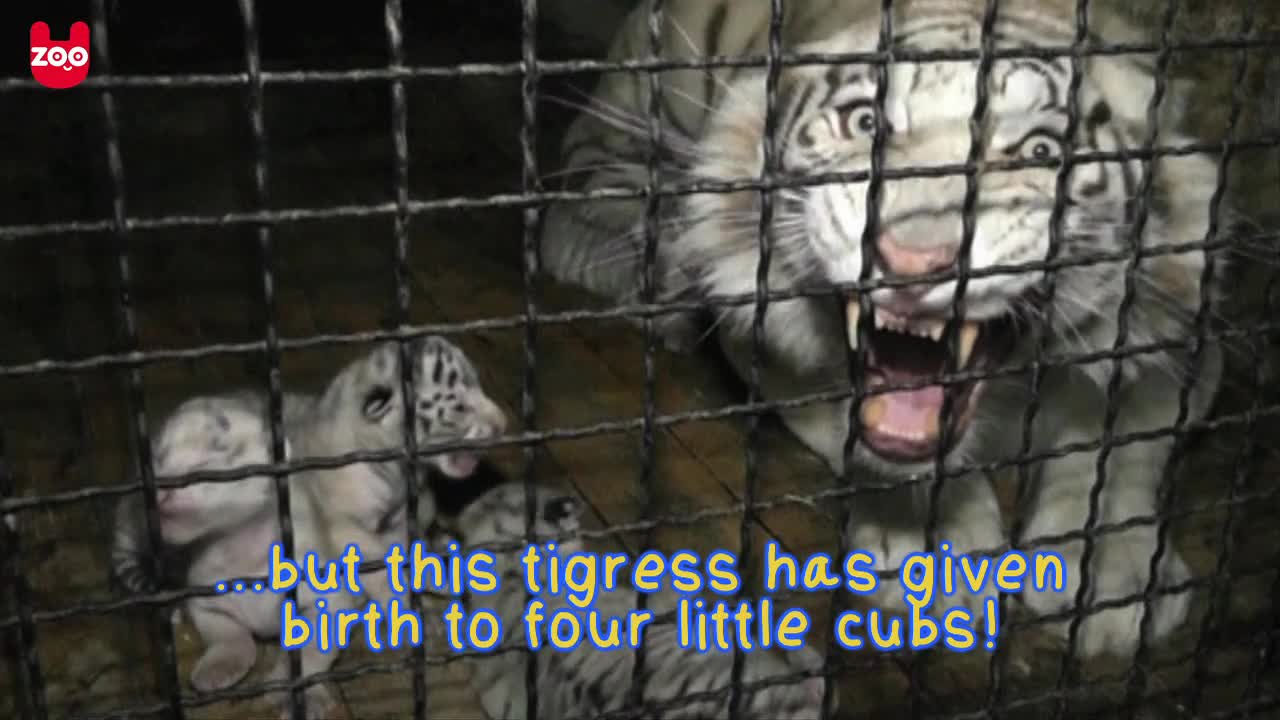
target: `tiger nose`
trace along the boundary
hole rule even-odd
[[[946,244],[920,248],[906,245],[899,241],[893,234],[886,232],[880,235],[877,242],[877,249],[882,264],[892,276],[908,277],[934,273],[951,267],[956,259],[958,246],[954,244]]]

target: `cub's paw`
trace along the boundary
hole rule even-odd
[[[1089,592],[1086,598],[1086,608],[1110,601],[1122,601],[1126,604],[1098,611],[1091,610],[1080,622],[1075,643],[1075,657],[1079,660],[1107,654],[1130,660],[1137,649],[1144,612],[1143,594],[1146,590],[1150,576],[1150,562],[1156,546],[1154,532],[1147,531],[1100,538],[1095,545],[1089,576]],[[1082,540],[1048,548],[1062,555],[1066,573],[1063,592],[1055,592],[1049,588],[1039,592],[1029,586],[1020,595],[1022,601],[1038,615],[1051,615],[1075,610],[1075,597],[1080,587],[1081,559],[1084,548]],[[1189,589],[1176,593],[1155,594],[1151,599],[1147,644],[1154,644],[1166,639],[1186,620],[1190,610],[1191,595]],[[1179,586],[1191,577],[1189,569],[1173,547],[1166,545],[1163,558],[1157,570],[1156,591]],[[1065,641],[1069,639],[1071,619],[1043,626]]]
[[[251,644],[246,647],[234,647],[227,645],[213,645],[207,649],[197,662],[190,677],[192,688],[201,693],[208,693],[226,689],[243,679],[253,667],[256,657]]]

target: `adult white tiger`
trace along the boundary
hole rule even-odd
[[[1109,152],[1143,145],[1149,133],[1148,107],[1157,86],[1152,54],[1082,57],[1074,138],[1066,138],[1072,67],[1070,59],[996,58],[990,68],[981,157],[988,161],[1039,159],[1045,166],[979,171],[970,260],[972,270],[1039,262],[1048,257],[1059,158],[1065,150]],[[956,331],[965,370],[1004,364],[1023,367],[1038,351],[1029,328],[1047,327],[1049,354],[1106,352],[1117,340],[1128,259],[1069,265],[1073,258],[1128,250],[1146,170],[1140,160],[1075,165],[1067,180],[1054,295],[1046,299],[1044,268],[970,277],[964,297],[966,323]],[[875,101],[879,74],[872,65],[783,66],[776,87],[776,161],[782,176],[869,170],[876,126],[884,131],[884,169],[965,163],[980,63],[971,60],[890,64],[882,116]],[[956,282],[871,290],[875,316],[866,351],[868,385],[925,385],[871,396],[861,407],[862,439],[855,451],[856,477],[901,478],[932,470],[939,432],[943,388],[919,382],[942,369],[944,350],[938,340],[951,311]],[[663,73],[662,179],[745,181],[761,173],[766,84],[764,69],[739,67]],[[699,194],[662,200],[655,280],[658,300],[753,294],[757,288],[759,192]],[[781,190],[775,195],[769,289],[778,292],[859,280],[869,184],[849,181]],[[638,299],[645,221],[643,200],[561,203],[550,208],[542,244],[544,269],[560,279],[624,302]],[[953,267],[963,237],[964,175],[904,177],[899,172],[883,180],[872,280],[920,275]],[[764,322],[763,395],[773,401],[848,386],[845,346],[859,303],[807,297],[770,302]],[[573,188],[642,187],[647,179],[649,84],[645,74],[606,74],[565,139],[565,165]],[[1132,346],[1188,337],[1201,294],[1203,252],[1146,255],[1134,270],[1125,339]],[[768,0],[670,0],[664,4],[664,57],[765,55],[769,44]],[[1001,460],[1019,455],[1027,378],[1007,376],[959,386],[947,463]],[[1184,154],[1155,161],[1142,246],[1198,242],[1206,236],[1217,165],[1209,155]],[[1046,368],[1033,435],[1032,453],[1064,445],[1097,442],[1102,435],[1111,361]],[[785,2],[783,52],[867,52],[878,48],[881,3],[868,0]],[[1171,350],[1129,356],[1121,363],[1113,434],[1120,436],[1172,426],[1188,355]],[[1025,539],[1079,532],[1085,525],[1100,454],[1094,450],[1057,455],[1038,464]],[[1096,521],[1100,526],[1155,514],[1158,483],[1172,440],[1163,436],[1115,445],[1109,453]],[[873,550],[883,568],[924,547],[925,493],[917,489],[856,500],[850,530],[855,545]],[[893,37],[896,48],[977,50],[982,41],[983,0],[904,0],[894,3]],[[937,536],[961,552],[1000,548],[1007,541],[994,492],[982,477],[950,478],[941,489]],[[1097,537],[1090,573],[1093,603],[1142,594],[1147,585],[1157,530],[1151,523]],[[1075,31],[1074,0],[1000,1],[993,39],[995,48],[1072,44]],[[836,470],[842,470],[848,401],[784,410],[785,423]],[[1084,654],[1134,651],[1143,604],[1136,602],[1091,615],[1081,624],[1077,647]],[[748,305],[715,310],[716,334],[739,373],[748,373],[754,308]],[[1025,594],[1025,603],[1045,614],[1073,606],[1084,542],[1053,544],[1069,562],[1067,593]],[[1220,351],[1209,345],[1201,355],[1188,410],[1193,421],[1209,411],[1221,371]],[[1093,2],[1089,13],[1091,38],[1113,43],[1151,40],[1123,22],[1113,3]],[[649,55],[648,3],[639,3],[613,44],[613,60]],[[1189,142],[1180,129],[1183,88],[1170,83],[1157,113],[1158,145]],[[1187,593],[1165,593],[1152,603],[1151,638],[1168,636],[1189,613]],[[687,313],[657,323],[669,346],[687,347],[702,327]],[[1158,569],[1161,589],[1187,580],[1189,570],[1172,546]]]

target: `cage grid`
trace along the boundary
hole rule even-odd
[[[522,79],[520,89],[521,111],[520,153],[521,161],[521,188],[526,193],[540,189],[539,166],[535,141],[539,118],[536,103],[539,78],[537,32],[538,0],[521,0],[521,59]],[[523,210],[522,266],[525,330],[523,339],[524,369],[521,397],[521,413],[525,427],[537,430],[538,420],[535,392],[537,380],[536,367],[537,318],[538,314],[535,276],[539,245],[540,212],[536,205]],[[524,453],[526,470],[523,477],[525,492],[525,538],[531,544],[535,541],[535,523],[534,484],[537,480],[534,461],[534,448],[525,445]],[[538,658],[536,653],[527,652],[524,679],[526,698],[524,711],[528,718],[536,718],[539,696]],[[526,594],[526,602],[532,599],[532,592]]]
[[[658,72],[648,72],[649,93],[647,130],[649,145],[646,161],[646,199],[644,211],[644,228],[643,271],[640,295],[642,303],[653,304],[656,296],[656,276],[657,244],[660,233],[660,199],[654,191],[661,186],[659,149],[662,141],[663,90]],[[642,456],[640,471],[641,487],[653,487],[655,445],[653,416],[656,403],[656,382],[653,357],[657,345],[652,316],[646,315],[640,320],[643,337],[643,390],[644,406],[641,431]],[[642,707],[644,697],[646,658],[646,643],[642,640],[636,649],[625,705],[629,707]],[[648,20],[649,55],[651,60],[660,59],[663,4],[662,0],[653,0]],[[648,595],[637,592],[635,609],[642,612],[648,608]],[[740,652],[735,652],[733,677],[740,681]],[[647,498],[640,517],[648,517],[653,511],[651,500]],[[653,547],[652,532],[646,532],[640,547]],[[526,712],[532,717],[536,699],[531,697]],[[753,467],[752,457],[747,457],[747,468]],[[748,476],[747,493],[751,493],[751,482]],[[736,696],[730,699],[730,707],[736,702]],[[742,520],[745,526],[747,515],[744,511]],[[531,667],[530,676],[535,674]]]
[[[99,95],[106,138],[105,149],[111,182],[112,223],[116,242],[118,280],[120,289],[119,306],[120,332],[128,349],[137,349],[140,345],[135,312],[131,300],[132,273],[126,228],[123,221],[127,214],[127,197],[125,173],[120,147],[116,108],[111,90],[105,90]],[[159,550],[162,546],[157,508],[156,479],[152,462],[149,428],[144,408],[141,370],[135,367],[128,369],[127,382],[128,386],[127,413],[132,419],[132,428],[138,453],[137,466],[142,480],[148,547],[154,549],[154,572],[163,572],[163,562]],[[167,670],[164,691],[170,708],[181,716],[180,685],[177,679],[177,657],[171,628],[161,626],[162,640],[162,657]],[[110,74],[111,60],[105,24],[104,5],[100,2],[94,5],[95,26],[92,31],[98,64]],[[44,714],[46,701],[45,691],[33,681],[32,696],[36,713]],[[35,651],[28,657],[29,670],[37,669]],[[33,673],[33,680],[39,676]]]
[[[415,465],[436,452],[521,447],[527,497],[532,498],[538,446],[553,441],[638,430],[641,440],[640,484],[653,484],[657,431],[683,423],[738,418],[746,421],[745,474],[740,503],[688,513],[658,515],[647,501],[638,521],[583,534],[600,538],[631,529],[644,533],[647,548],[652,530],[718,516],[737,517],[743,567],[752,561],[752,527],[766,508],[848,499],[860,493],[922,485],[930,500],[925,539],[931,551],[943,484],[971,472],[1018,471],[1018,500],[1027,497],[1032,463],[1083,451],[1100,451],[1084,529],[1023,542],[1020,512],[1009,545],[1022,550],[1080,538],[1084,543],[1084,574],[1074,605],[1084,606],[1089,594],[1089,561],[1098,537],[1152,524],[1161,530],[1145,592],[1030,621],[1014,621],[1001,605],[1003,629],[1069,620],[1069,649],[1084,618],[1108,608],[1143,602],[1138,659],[1128,670],[1124,709],[1136,713],[1150,682],[1150,607],[1153,596],[1206,585],[1210,598],[1190,654],[1194,679],[1184,692],[1189,714],[1198,717],[1226,588],[1243,575],[1230,569],[1238,507],[1276,495],[1274,489],[1247,492],[1248,459],[1258,445],[1257,423],[1280,409],[1264,403],[1262,362],[1255,363],[1250,409],[1193,422],[1186,419],[1194,370],[1179,389],[1178,417],[1172,427],[1126,434],[1115,430],[1122,360],[1160,350],[1187,349],[1196,368],[1205,344],[1277,332],[1273,322],[1217,332],[1208,327],[1211,300],[1203,282],[1193,337],[1134,345],[1126,339],[1139,262],[1152,256],[1205,250],[1204,280],[1216,273],[1212,250],[1229,250],[1239,237],[1220,238],[1219,216],[1233,154],[1280,146],[1280,134],[1237,138],[1248,52],[1280,44],[1253,34],[1257,2],[1247,0],[1237,36],[1176,42],[1170,38],[1180,3],[1167,0],[1158,44],[1086,45],[1091,0],[1077,0],[1075,41],[1068,47],[1003,50],[993,47],[1000,0],[986,0],[978,51],[912,51],[893,47],[893,0],[882,0],[879,42],[876,52],[809,56],[782,52],[783,0],[769,0],[768,54],[760,58],[709,57],[693,62],[661,60],[662,0],[649,0],[649,58],[618,62],[539,59],[539,0],[521,0],[521,61],[426,67],[406,63],[400,0],[384,4],[387,67],[344,71],[271,71],[262,69],[256,3],[240,0],[244,72],[183,75],[112,75],[106,3],[93,1],[94,73],[84,85],[99,96],[111,195],[110,218],[0,226],[0,237],[16,243],[73,234],[109,234],[114,238],[122,351],[75,358],[50,358],[0,367],[0,380],[111,369],[124,370],[137,482],[18,497],[0,429],[0,509],[11,515],[142,491],[149,543],[159,548],[156,490],[267,473],[274,475],[285,554],[293,556],[287,475],[297,471],[396,458]],[[943,385],[940,449],[946,448],[956,385],[977,379],[1030,374],[1034,390],[1020,425],[1022,452],[1016,457],[949,469],[941,449],[931,472],[905,482],[872,483],[845,470],[845,486],[813,493],[757,499],[760,420],[767,412],[851,397],[845,458],[861,439],[859,405],[877,393],[913,388],[910,384],[865,388],[865,352],[848,349],[849,389],[766,401],[760,391],[764,320],[771,302],[856,292],[862,305],[857,332],[866,348],[874,289],[955,280],[954,316],[964,318],[964,286],[975,278],[1044,269],[1052,298],[1056,270],[1107,262],[1125,261],[1125,286],[1114,347],[1105,351],[1054,356],[1046,353],[1049,332],[1041,328],[1037,359],[1023,366],[971,372],[958,369],[958,323],[948,324],[944,373],[914,386]],[[523,330],[522,430],[497,439],[417,446],[411,420],[405,416],[403,449],[284,461],[280,355],[287,350],[399,340],[403,391],[410,391],[407,340],[433,334],[458,334],[497,329]],[[775,165],[777,83],[782,67],[864,62],[877,70],[877,107],[884,108],[890,63],[977,59],[979,68],[968,158],[964,164],[884,169],[885,127],[877,121],[869,170],[781,178]],[[885,180],[964,174],[963,234],[957,269],[904,280],[870,278],[873,261],[864,262],[858,283],[776,291],[768,288],[774,192],[828,183],[867,183],[867,206],[876,206]],[[126,172],[113,91],[119,88],[235,87],[245,89],[252,143],[254,211],[136,217],[128,213]],[[1067,145],[1060,161],[982,162],[985,172],[1058,165],[1049,255],[1043,262],[970,269],[988,75],[995,59],[1070,57]],[[393,202],[315,208],[268,209],[269,136],[262,97],[269,84],[388,83],[392,122]],[[138,231],[239,226],[253,228],[260,253],[262,340],[173,348],[142,348],[133,304],[130,235]],[[159,480],[152,470],[141,368],[154,363],[199,360],[220,355],[264,355],[273,443],[271,464]],[[273,230],[280,224],[377,216],[393,220],[395,329],[282,337],[278,327]],[[421,78],[518,77],[521,91],[521,192],[423,200],[412,197],[406,83]],[[539,85],[545,77],[586,71],[645,73],[649,84],[647,183],[640,190],[549,191],[543,187],[537,144]],[[411,324],[411,222],[420,215],[455,209],[519,208],[522,215],[523,314],[457,323]],[[658,171],[662,133],[662,71],[728,67],[763,67],[766,78],[762,176],[737,180],[663,183]],[[644,200],[644,276],[640,303],[599,310],[543,311],[536,297],[540,212],[549,202]],[[639,317],[643,330],[643,411],[640,417],[539,430],[538,328],[554,325]],[[757,192],[760,211],[756,292],[743,297],[709,297],[703,302],[655,302],[654,270],[662,201],[698,193]],[[658,413],[654,316],[710,305],[753,305],[752,358],[746,401],[712,409]],[[1175,510],[1174,466],[1192,432],[1239,426],[1247,441],[1236,459],[1223,510],[1214,572],[1165,590],[1156,589],[1154,571],[1166,550],[1166,530],[1182,513]],[[1141,52],[1157,54],[1156,88],[1148,107],[1148,136],[1139,150],[1075,152],[1083,57]],[[1090,163],[1136,160],[1144,167],[1127,251],[1058,260],[1066,184],[1072,167]],[[1170,60],[1176,52],[1235,50],[1227,134],[1223,141],[1157,148],[1158,116]],[[13,611],[0,625],[18,639],[13,655],[31,717],[50,716],[36,639],[42,623],[136,606],[164,606],[215,591],[211,587],[163,591],[126,599],[35,611],[23,571],[21,533],[2,528]],[[1140,248],[1151,195],[1154,160],[1205,152],[1222,153],[1204,241]],[[1030,440],[1046,369],[1111,360],[1103,437],[1033,454]],[[1109,454],[1121,446],[1165,436],[1175,439],[1156,514],[1108,524],[1098,516]],[[305,686],[370,672],[411,671],[414,717],[427,717],[429,657],[420,645],[412,659],[323,673],[304,680],[297,652],[288,656],[291,688],[293,713],[300,713]],[[237,688],[196,698],[182,693],[172,628],[162,621],[163,702],[106,713],[103,717],[184,716],[187,709],[256,691]],[[1007,655],[1002,644],[989,658],[991,679],[984,709],[947,717],[987,717],[1049,699],[1063,718],[1072,699],[1070,652],[1062,655],[1054,689],[1038,698],[1007,699]],[[1277,708],[1280,699],[1264,690],[1262,678],[1272,667],[1280,611],[1272,605],[1272,626],[1258,635],[1241,703],[1205,717],[1243,717]],[[707,694],[727,698],[730,717],[742,710],[744,654],[735,648],[731,686]],[[925,662],[909,662],[912,717],[924,715],[929,675]],[[661,707],[638,708],[645,682],[642,645],[626,693],[636,706],[610,715],[625,718]],[[538,716],[537,654],[528,652],[525,676],[528,718]],[[853,667],[830,640],[821,672],[831,679]],[[875,258],[879,213],[872,210],[860,241],[865,258]],[[417,528],[418,490],[409,482],[408,516]],[[0,93],[32,88],[26,79],[3,78]],[[850,549],[846,507],[839,531],[840,555]],[[835,684],[827,682],[822,717],[834,713]],[[1273,273],[1264,296],[1269,306],[1276,279]],[[1258,566],[1255,575],[1274,571],[1274,561]],[[1252,240],[1275,243],[1277,235],[1262,233]],[[532,505],[526,518],[532,540]]]

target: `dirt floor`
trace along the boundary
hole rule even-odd
[[[271,228],[274,308],[265,312],[259,235],[250,225],[138,229],[123,237],[84,231],[0,243],[0,490],[19,498],[58,494],[59,503],[23,512],[0,607],[0,716],[100,717],[134,708],[166,710],[163,688],[176,677],[192,718],[257,717],[264,707],[254,699],[210,703],[192,692],[187,679],[201,646],[188,624],[175,625],[176,675],[164,664],[165,609],[129,605],[106,581],[111,497],[79,498],[75,491],[129,482],[133,465],[135,414],[145,408],[148,425],[192,394],[265,383],[268,365],[262,354],[229,352],[145,364],[139,371],[144,408],[132,407],[127,372],[117,368],[45,374],[1,371],[49,358],[74,359],[127,351],[225,346],[259,341],[270,323],[285,340],[375,330],[395,323],[394,231],[390,216],[290,220]],[[1265,355],[1236,357],[1219,415],[1271,409],[1253,420],[1190,436],[1180,473],[1175,543],[1199,577],[1214,577],[1224,545],[1230,548],[1219,581],[1198,590],[1193,619],[1169,646],[1155,649],[1141,707],[1144,717],[1245,717],[1252,701],[1260,717],[1273,713],[1280,685],[1276,648],[1280,488],[1274,337],[1260,335],[1232,349],[1264,347]],[[656,517],[725,509],[695,521],[661,525],[650,539],[657,549],[740,550],[748,422],[737,415],[674,422],[656,430],[651,487],[642,484],[642,444],[639,432],[607,432],[544,444],[533,456],[537,480],[569,487],[589,502],[593,529]],[[1030,627],[1001,637],[999,653],[857,654],[840,677],[841,717],[896,717],[913,710],[931,717],[976,712],[994,701],[1006,717],[1110,717],[1125,694],[1130,669],[1106,664],[1063,668],[1058,649]],[[254,209],[251,142],[241,87],[121,91],[115,94],[124,162],[124,210],[130,217],[209,216]],[[271,86],[266,99],[270,207],[312,209],[388,202],[394,187],[388,89],[381,82]],[[510,78],[416,79],[408,88],[411,195],[422,199],[486,195],[520,190],[519,82]],[[409,225],[411,324],[518,318],[524,312],[521,211],[511,208],[431,211]],[[23,91],[21,100],[44,111],[11,123],[7,178],[18,189],[0,209],[1,225],[101,219],[117,197],[105,161],[101,106],[95,93],[52,95]],[[646,399],[643,336],[620,320],[542,323],[536,331],[534,390],[537,428],[579,428],[642,417]],[[836,549],[840,503],[809,497],[838,488],[838,479],[770,417],[756,440],[758,510],[749,525],[754,558],[771,537],[796,554]],[[408,717],[413,706],[411,651],[346,652],[337,665],[346,709],[353,718]],[[655,353],[653,397],[659,415],[686,414],[741,403],[745,394],[713,353],[679,356]],[[525,328],[513,324],[456,336],[521,431]],[[427,641],[428,718],[482,718],[466,669],[435,636]],[[371,66],[386,62],[378,43],[381,10],[360,17],[372,39],[336,60],[323,35],[295,46],[265,23],[282,67]],[[364,347],[331,343],[284,352],[279,361],[285,390],[313,390]],[[467,61],[514,59],[519,28],[507,17],[480,28],[451,4],[459,24],[451,36]],[[181,32],[146,51],[120,40],[121,66],[207,72],[238,68],[238,46],[184,67]],[[539,281],[534,285],[539,313],[557,313],[596,305],[578,292]],[[427,27],[422,42],[408,44],[413,63],[456,63],[460,52],[440,46],[441,28]],[[826,644],[832,598],[816,593],[791,598],[814,618],[812,641]],[[131,273],[127,296],[137,325],[133,345],[121,328],[120,251]],[[546,105],[539,151],[549,164],[562,113]],[[527,469],[520,449],[497,450],[497,464],[517,478]],[[1258,177],[1271,178],[1280,164],[1272,151],[1252,157]],[[618,533],[595,547],[637,550],[638,533]],[[1240,293],[1256,314],[1258,279],[1250,277]],[[257,675],[270,665],[280,648],[263,643]],[[1014,476],[992,477],[1011,505]],[[10,619],[33,613],[33,626]]]

